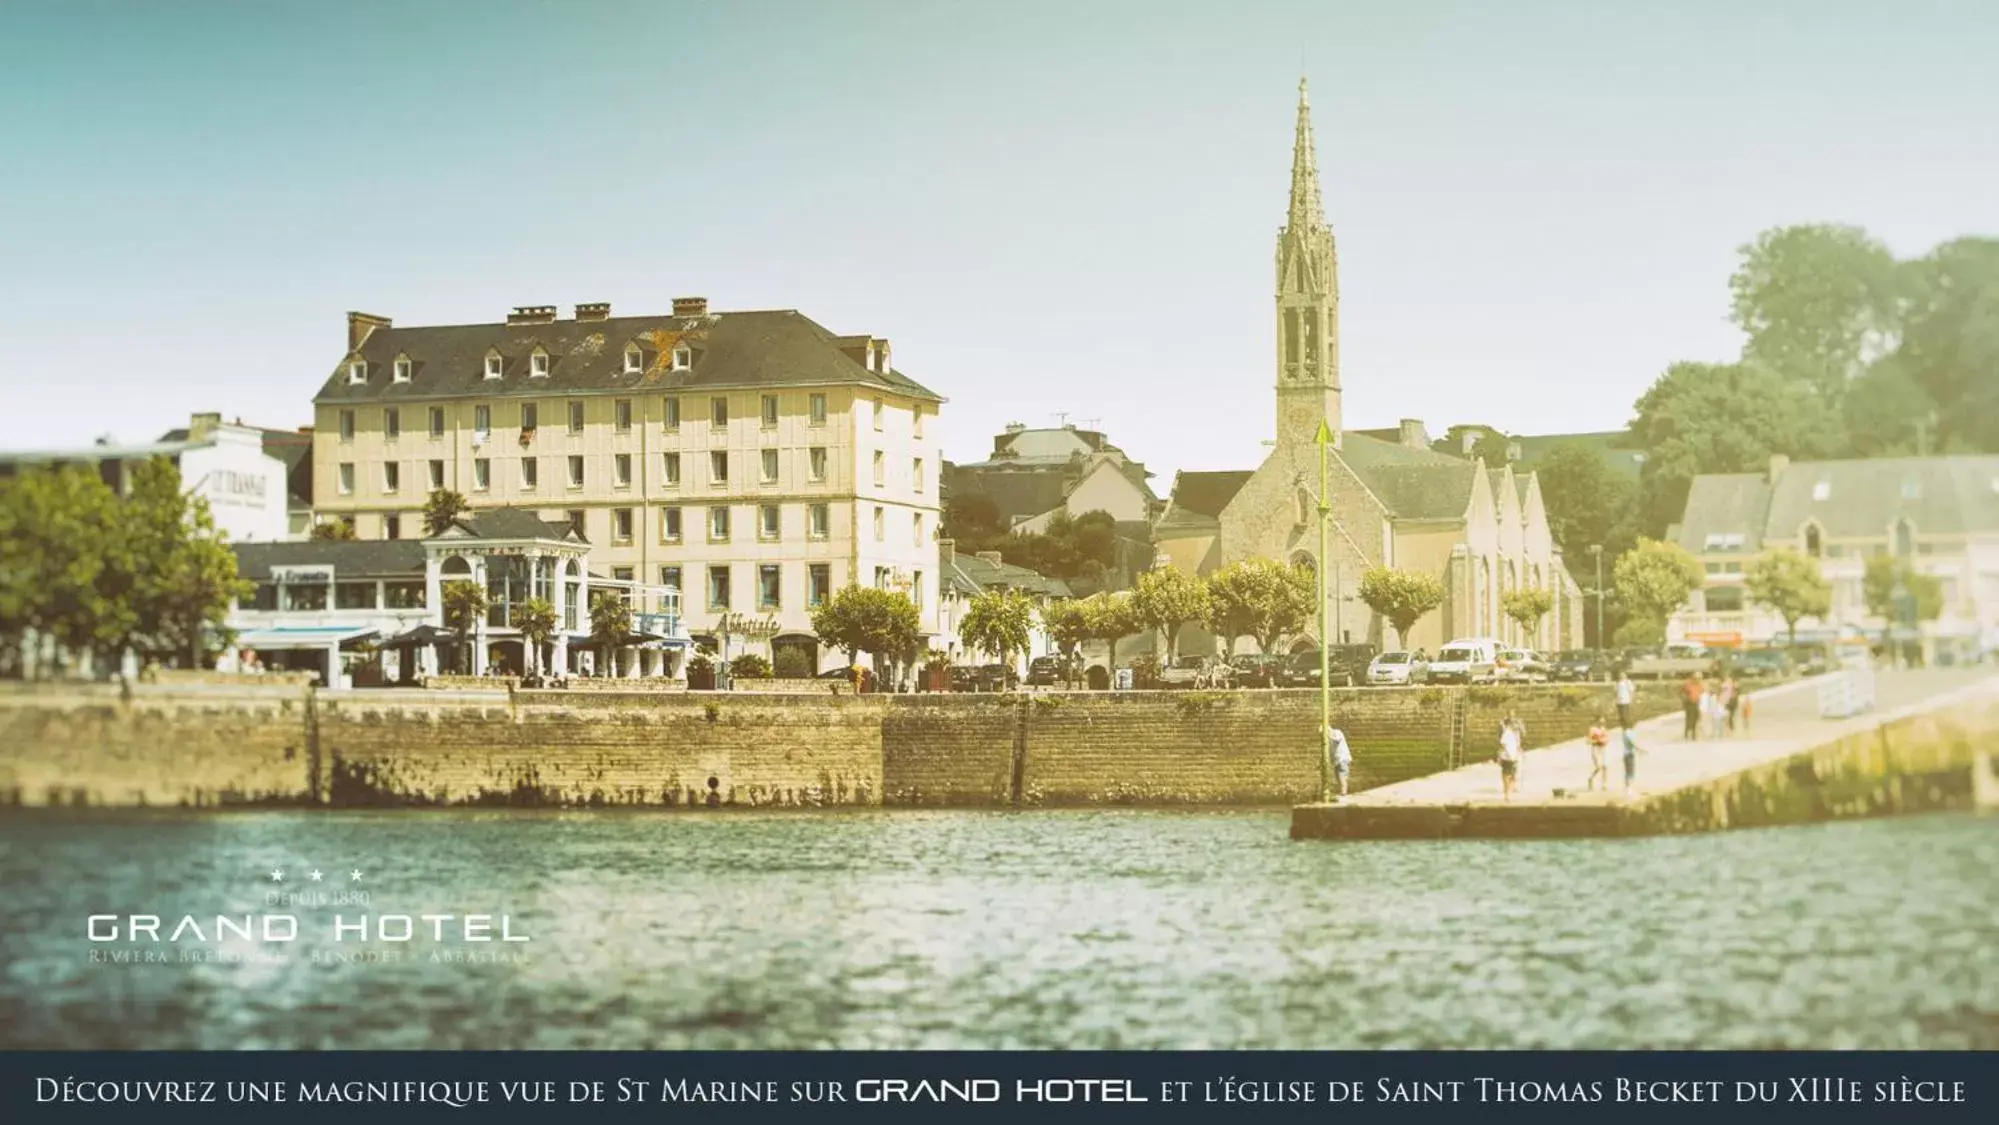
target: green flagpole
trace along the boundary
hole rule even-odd
[[[1327,733],[1330,729],[1330,653],[1331,637],[1328,631],[1328,577],[1330,570],[1330,534],[1329,457],[1334,435],[1323,417],[1315,438],[1318,448],[1320,472],[1319,512],[1318,593],[1318,629],[1320,640],[1321,703],[1320,758],[1321,802],[1331,802],[1333,792],[1331,752]]]

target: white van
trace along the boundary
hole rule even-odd
[[[1489,638],[1464,638],[1449,641],[1429,663],[1428,680],[1432,683],[1474,683],[1490,681],[1496,675],[1498,654],[1501,648],[1499,641]]]

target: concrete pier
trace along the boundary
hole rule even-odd
[[[1587,744],[1581,739],[1527,752],[1519,768],[1519,786],[1512,801],[1503,800],[1498,766],[1490,761],[1359,793],[1336,803],[1295,806],[1290,830],[1293,839],[1525,838],[1657,835],[1952,808],[1991,807],[1999,797],[1999,677],[1988,667],[1879,673],[1873,710],[1840,720],[1819,717],[1819,680],[1805,681],[1754,693],[1751,724],[1724,739],[1684,742],[1678,714],[1643,722],[1635,728],[1640,749],[1635,788],[1628,797],[1623,788],[1621,743],[1615,730],[1605,756],[1609,789],[1585,791],[1591,768]],[[1368,750],[1356,744],[1357,761]]]

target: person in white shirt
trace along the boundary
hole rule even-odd
[[[1635,701],[1636,688],[1627,671],[1621,671],[1615,687],[1615,700],[1617,706],[1620,726],[1627,729],[1633,724],[1631,711]]]
[[[1522,756],[1522,735],[1523,729],[1513,717],[1509,716],[1502,725],[1500,733],[1500,748],[1497,758],[1501,771],[1503,797],[1510,801],[1517,788],[1519,766]]]
[[[1348,794],[1350,773],[1352,762],[1352,753],[1344,732],[1340,729],[1329,726],[1324,729],[1338,789],[1338,796],[1343,798]]]

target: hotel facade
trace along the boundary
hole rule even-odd
[[[572,525],[589,545],[588,572],[601,580],[676,589],[688,632],[698,638],[756,638],[756,646],[807,653],[815,669],[840,657],[816,642],[809,609],[850,583],[900,589],[917,602],[925,634],[937,633],[940,463],[936,419],[943,398],[893,369],[887,339],[836,335],[793,310],[710,313],[703,298],[682,298],[666,316],[612,317],[608,305],[578,305],[566,320],[551,306],[520,307],[500,323],[398,328],[387,318],[350,312],[346,352],[314,400],[313,477],[319,519],[349,519],[362,539],[420,538],[425,500],[437,488],[461,492],[475,509],[517,506]]]

